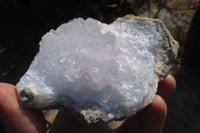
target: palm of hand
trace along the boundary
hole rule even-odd
[[[77,121],[71,116],[66,113],[68,112],[60,111],[58,114],[49,132],[79,133],[125,133],[161,133],[166,117],[167,113],[167,109],[165,101],[173,91],[176,85],[175,79],[169,74],[163,81],[159,83],[157,95],[155,97],[153,102],[148,106],[144,109],[133,116],[129,118],[118,128],[114,130],[110,129],[106,124],[83,125]],[[0,117],[2,120],[7,131],[7,132],[32,133],[42,132],[46,132],[46,126],[44,118],[41,111],[34,110],[22,109],[19,104],[16,93],[16,88],[12,85],[4,83],[0,83]]]

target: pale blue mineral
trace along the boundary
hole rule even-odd
[[[55,30],[52,30],[43,36],[40,45],[40,49],[26,73],[21,78],[17,85],[17,89],[20,101],[23,107],[41,109],[48,109],[55,108],[62,109],[64,108],[69,111],[78,119],[85,123],[108,122],[112,120],[116,120],[125,118],[134,114],[151,103],[156,92],[158,83],[167,73],[171,67],[173,61],[177,55],[178,44],[171,36],[161,21],[152,19],[129,16],[127,17],[118,19],[109,25],[100,22],[90,18],[86,19],[78,18],[62,25]]]

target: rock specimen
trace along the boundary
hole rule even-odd
[[[127,16],[119,19],[109,25],[105,24],[93,19],[89,18],[85,20],[81,18],[75,19],[67,23],[62,25],[55,30],[52,30],[42,37],[40,44],[40,50],[27,71],[17,84],[17,89],[20,101],[23,107],[30,108],[45,109],[56,108],[61,109],[65,108],[78,119],[87,124],[99,122],[108,122],[112,120],[117,120],[125,118],[134,114],[151,103],[156,92],[158,83],[167,73],[171,67],[171,64],[177,55],[178,43],[173,39],[168,31],[160,20],[156,20],[131,16]]]

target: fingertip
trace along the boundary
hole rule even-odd
[[[157,115],[158,118],[163,118],[161,119],[165,120],[167,113],[167,106],[164,100],[161,96],[157,95],[155,95],[155,97],[153,101],[147,108],[147,110],[151,110],[155,115]]]
[[[168,74],[165,79],[166,81],[167,83],[168,81],[168,87],[172,89],[173,90],[175,90],[176,86],[176,81],[174,77],[170,74]]]
[[[157,95],[155,95],[155,97],[152,103],[148,106],[147,107],[144,111],[145,111],[145,116],[143,118],[143,124],[145,129],[143,129],[144,132],[148,131],[150,133],[158,133],[162,132],[163,127],[166,119],[167,113],[167,108],[166,104],[164,100],[161,96]]]
[[[16,90],[15,86],[7,83],[0,83],[0,111],[1,113],[10,112],[14,109],[12,108],[18,108],[19,106],[18,100],[16,94]]]
[[[168,74],[163,81],[160,81],[158,85],[158,89],[157,94],[159,95],[166,101],[168,98],[172,93],[175,89],[176,87],[176,81],[174,77],[172,75]]]
[[[12,94],[16,92],[15,86],[11,84],[0,82],[0,91],[4,93],[6,91],[7,94]]]
[[[15,88],[15,86],[11,84],[2,82],[0,82],[0,87],[4,87]]]

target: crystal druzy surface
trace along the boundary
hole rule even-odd
[[[27,71],[20,80],[17,85],[17,89],[20,101],[23,106],[29,108],[36,108],[40,109],[49,108],[67,108],[75,117],[83,122],[90,123],[101,122],[108,122],[114,119],[121,119],[131,115],[151,103],[155,95],[158,81],[164,76],[169,69],[172,61],[176,57],[178,44],[172,38],[161,22],[157,20],[144,19],[135,17],[136,18],[121,18],[109,25],[105,24],[93,19],[89,18],[85,20],[81,18],[75,19],[67,23],[63,24],[55,30],[52,30],[42,37],[40,44],[40,49],[34,60]]]

